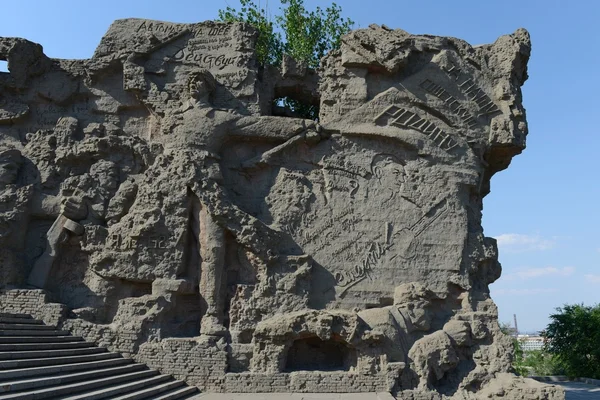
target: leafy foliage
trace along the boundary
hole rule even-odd
[[[522,376],[539,376],[562,375],[566,373],[563,363],[558,355],[550,353],[547,349],[539,350],[524,351],[521,343],[519,339],[515,337],[515,330],[511,327],[510,323],[500,323],[500,330],[505,334],[510,336],[514,347],[514,353],[512,366],[515,373]]]
[[[319,7],[314,11],[310,12],[306,10],[303,4],[303,0],[280,0],[286,7],[282,9],[283,14],[276,17],[277,25],[284,31],[285,41],[283,45],[283,51],[298,61],[306,62],[310,68],[318,68],[320,59],[331,50],[339,48],[341,43],[341,36],[349,32],[354,24],[353,20],[341,18],[341,7],[334,3],[324,10]]]
[[[525,363],[526,357],[521,345],[520,341],[516,338],[512,338],[514,349],[513,369],[517,375],[524,376],[528,376],[530,372]]]
[[[313,11],[308,11],[304,6],[304,0],[280,0],[283,6],[281,15],[274,16],[275,23],[266,10],[251,0],[240,0],[241,7],[239,11],[230,7],[219,11],[219,20],[226,22],[245,22],[255,27],[259,33],[256,48],[257,57],[260,64],[280,66],[282,62],[283,54],[287,54],[299,62],[304,62],[311,68],[317,68],[321,58],[333,49],[339,48],[341,43],[341,36],[349,32],[355,23],[351,19],[341,17],[342,8],[335,3],[325,9],[318,7]],[[313,119],[318,118],[318,107],[290,98],[285,98],[275,100],[301,117]]]
[[[263,65],[281,65],[283,52],[288,54],[298,61],[307,63],[309,67],[314,68],[318,67],[320,59],[331,50],[340,47],[341,36],[349,32],[355,23],[351,19],[341,17],[342,8],[335,3],[325,9],[318,7],[313,11],[308,11],[304,6],[304,0],[280,0],[283,6],[281,15],[274,16],[275,23],[266,10],[258,5],[252,0],[240,0],[241,9],[237,10],[231,7],[219,11],[219,20],[226,22],[244,22],[248,23],[257,29],[259,34],[256,50],[259,62]]]
[[[521,363],[522,368],[526,369],[529,375],[538,376],[565,375],[565,370],[559,357],[545,350],[533,350],[524,353],[524,357]]]
[[[549,340],[548,351],[558,357],[567,374],[571,377],[584,377],[600,379],[600,304],[592,307],[582,305],[566,305],[561,308],[557,308],[557,313],[550,316],[551,321],[544,334]]]
[[[275,102],[277,105],[280,101],[284,108],[291,110],[294,114],[301,118],[304,118],[313,120],[317,120],[319,116],[319,107],[315,105],[311,104],[307,104],[301,101],[289,97],[285,97],[280,99],[276,99]]]
[[[283,41],[280,33],[275,31],[275,26],[273,22],[265,9],[261,8],[251,0],[240,0],[241,7],[239,11],[229,6],[224,10],[219,10],[218,19],[224,22],[245,22],[253,26],[258,32],[258,36],[257,43],[255,48],[258,60],[261,65],[279,65],[282,59]]]

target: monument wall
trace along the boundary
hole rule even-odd
[[[460,39],[421,35],[375,25],[344,35],[341,48],[326,56],[314,72],[286,57],[281,68],[258,66],[254,53],[256,33],[249,25],[217,23],[179,24],[126,18],[113,23],[90,60],[63,60],[46,58],[40,45],[18,38],[0,38],[0,59],[8,61],[9,73],[0,73],[0,244],[0,305],[4,310],[32,313],[210,392],[346,392],[389,391],[413,399],[560,398],[558,390],[511,375],[512,341],[501,333],[488,287],[501,273],[495,239],[485,237],[481,223],[483,202],[492,177],[524,149],[527,129],[520,88],[526,80],[530,46],[529,33],[521,29],[490,44],[473,47]],[[277,103],[281,95],[321,107],[318,122],[297,117]]]

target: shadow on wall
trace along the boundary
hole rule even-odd
[[[300,371],[348,371],[351,367],[356,365],[357,356],[356,350],[352,348],[344,341],[332,339],[323,340],[318,337],[311,337],[295,340],[288,351],[285,369],[286,372]]]

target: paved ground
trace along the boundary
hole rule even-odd
[[[343,394],[307,394],[273,393],[268,394],[202,394],[193,398],[200,400],[393,400],[393,397],[388,393],[365,393]],[[600,400],[600,386],[596,386],[578,382],[547,382],[547,383],[559,385],[565,389],[566,395],[566,400]]]
[[[558,385],[562,386],[565,390],[566,394],[566,400],[600,400],[600,386],[596,386],[578,382],[547,382],[549,383]]]
[[[194,397],[194,399],[201,400],[395,400],[389,393],[363,393],[341,394],[313,394],[307,393],[303,394],[293,393],[272,393],[268,394],[204,394]]]
[[[272,393],[268,394],[201,394],[193,398],[199,400],[393,400],[394,398],[388,393],[364,393],[342,394],[311,394]],[[548,382],[546,383],[560,385],[565,389],[566,395],[566,400],[600,400],[600,386],[596,386],[578,382]]]

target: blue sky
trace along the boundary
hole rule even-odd
[[[521,0],[485,1],[443,1],[339,0],[344,15],[356,20],[356,27],[367,27],[370,23],[384,24],[410,32],[459,37],[474,45],[493,42],[498,36],[510,33],[520,27],[526,28],[532,36],[533,49],[529,67],[529,78],[523,89],[530,131],[525,152],[516,157],[508,170],[498,173],[492,180],[492,192],[484,199],[484,226],[486,235],[498,238],[504,275],[492,286],[492,296],[498,305],[501,321],[512,321],[513,314],[517,314],[520,331],[543,330],[555,308],[567,303],[597,304],[600,297],[600,221],[598,209],[600,188],[598,184],[600,133],[593,121],[599,110],[600,80],[598,70],[600,63],[599,39],[600,1]],[[216,18],[219,9],[229,5],[237,7],[237,0],[155,1],[107,0],[95,2],[30,0],[3,2],[0,36],[19,36],[42,44],[47,55],[57,58],[88,58],[113,20],[130,17],[156,19],[177,22],[197,22]],[[308,9],[328,6],[330,1],[304,0]],[[274,14],[280,3],[272,0],[268,5]]]

